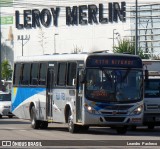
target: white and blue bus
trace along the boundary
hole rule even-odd
[[[15,60],[13,77],[12,100],[12,112],[18,117],[24,119],[31,119],[31,125],[34,129],[47,128],[49,122],[68,123],[69,132],[73,133],[82,130],[87,130],[91,126],[107,126],[116,128],[118,133],[127,133],[127,126],[141,125],[143,120],[143,68],[141,59],[137,56],[127,54],[95,53],[85,54],[59,54],[38,56],[20,57]]]

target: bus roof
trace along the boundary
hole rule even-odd
[[[106,56],[116,56],[129,57],[127,56],[132,57],[138,57],[138,56],[127,54],[121,54],[117,53],[119,54],[111,53],[80,53],[78,54],[59,54],[47,55],[43,55],[27,56],[21,56],[16,58],[15,61],[16,62],[32,62],[47,61],[65,61],[63,60],[67,61],[78,60],[82,60],[82,61],[86,60],[87,57],[92,55],[99,56],[103,56],[101,55]]]
[[[51,55],[40,55],[30,56],[16,57],[18,58],[14,61],[17,62],[27,62],[32,61],[30,62],[45,61],[57,61],[72,60],[83,60],[88,56],[85,54],[55,54]]]

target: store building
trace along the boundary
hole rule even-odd
[[[113,47],[117,45],[119,40],[126,38],[131,40],[135,39],[136,15],[136,4],[135,6],[136,0],[81,0],[77,1],[63,0],[13,0],[13,7],[12,11],[10,11],[14,18],[12,27],[14,39],[14,48],[13,46],[14,59],[18,56],[38,55],[47,54],[62,53],[85,52],[89,52],[107,50],[112,51]],[[159,48],[160,44],[160,28],[158,25],[160,21],[160,4],[159,0],[152,0],[154,1],[146,0],[137,0],[138,3],[137,8],[138,47],[141,47],[146,54],[150,54],[150,53],[158,55],[160,52]],[[6,27],[2,26],[2,31]]]

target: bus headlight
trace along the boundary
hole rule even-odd
[[[89,106],[87,107],[88,111],[91,111],[93,109],[91,108],[93,107]]]
[[[131,115],[137,115],[142,113],[143,109],[143,105],[142,105],[138,107],[131,112]]]
[[[94,114],[98,114],[98,112],[92,107],[87,104],[84,104],[86,110],[90,113]]]

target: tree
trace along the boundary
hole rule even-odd
[[[116,53],[126,53],[135,54],[135,42],[133,41],[128,40],[130,39],[122,39],[124,40],[120,40],[118,43],[118,46],[113,47],[113,52]],[[138,55],[143,59],[149,59],[150,57],[150,55],[145,55],[142,49],[140,48],[138,49],[137,50],[137,55]]]
[[[1,71],[2,79],[6,80],[10,79],[12,75],[12,71],[11,66],[8,61],[9,60],[3,60],[2,64],[1,65],[2,70]]]
[[[46,39],[48,38],[45,37],[45,33],[42,28],[40,28],[38,36],[39,40],[38,43],[39,41],[41,48],[42,46],[43,54],[45,54],[45,45],[47,44]]]
[[[77,47],[77,46],[73,48],[75,49],[71,52],[74,53],[78,53],[82,52],[82,49]]]

